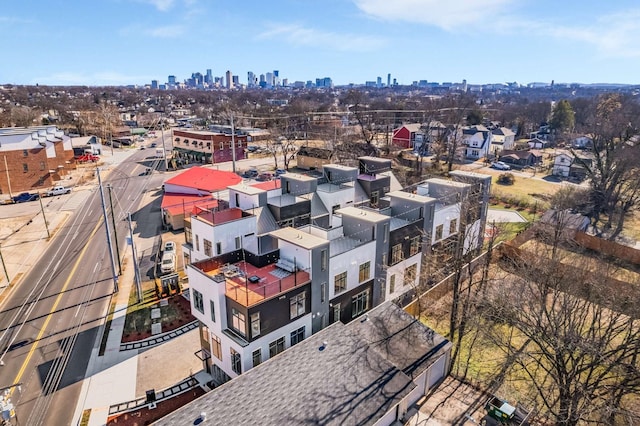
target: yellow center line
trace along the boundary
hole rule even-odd
[[[96,226],[88,238],[87,243],[81,252],[68,277],[64,285],[60,291],[47,317],[26,358],[17,374],[17,375],[13,382],[15,384],[19,383],[34,353],[38,346],[40,340],[43,336],[52,317],[64,293],[71,282],[72,278],[81,262],[84,255],[89,246],[89,243],[100,227],[103,223],[102,218]],[[9,391],[9,396],[13,395],[14,387]]]

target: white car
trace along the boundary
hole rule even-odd
[[[163,248],[164,253],[174,253],[175,255],[175,242],[171,241],[167,241],[164,245],[164,250]]]
[[[166,274],[175,272],[176,262],[176,258],[174,253],[169,252],[163,254],[161,262],[160,269],[162,274]]]
[[[493,168],[499,170],[511,170],[511,167],[507,164],[503,162],[499,161],[497,162],[492,163],[491,168]]]

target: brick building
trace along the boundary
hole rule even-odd
[[[232,146],[232,138],[231,134],[207,131],[187,130],[172,130],[172,138],[174,150],[177,157],[186,159],[190,162],[207,163],[216,163],[232,161],[233,157]],[[247,135],[236,131],[235,140],[235,160],[246,159],[245,149],[247,148]]]
[[[0,194],[13,194],[50,187],[56,182],[64,178],[71,170],[75,169],[74,154],[71,139],[55,126],[37,126],[26,128],[0,128]]]

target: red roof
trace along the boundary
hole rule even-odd
[[[209,209],[218,207],[218,202],[215,198],[196,195],[188,195],[172,193],[165,193],[162,200],[161,208],[172,215],[177,215],[186,212],[191,214],[196,206],[205,209]]]
[[[198,212],[198,216],[206,220],[215,225],[223,224],[231,221],[241,219],[242,217],[242,210],[235,208],[225,209],[227,210],[215,211],[203,211],[199,213]]]
[[[263,190],[272,190],[276,189],[281,188],[281,183],[280,179],[275,179],[273,180],[259,183],[251,185],[253,187]]]
[[[165,184],[168,184],[192,188],[209,192],[214,192],[224,190],[229,186],[237,184],[241,182],[243,178],[232,172],[222,171],[196,166],[188,169],[182,173],[166,181]]]

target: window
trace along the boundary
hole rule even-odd
[[[370,202],[372,206],[377,206],[379,199],[379,192],[377,191],[372,191],[370,198]]]
[[[290,346],[293,346],[298,343],[304,340],[305,331],[305,327],[304,326],[300,328],[292,332],[291,331],[290,340]]]
[[[382,256],[382,267],[387,266],[387,253],[383,253]]]
[[[220,142],[219,147],[220,150],[223,150],[224,148],[224,143],[222,142]]]
[[[301,315],[305,314],[306,308],[306,292],[302,292],[294,296],[290,299],[290,318],[293,319]]]
[[[211,241],[207,240],[208,239],[203,239],[204,245],[204,252],[205,256],[211,257],[212,255],[212,245]]]
[[[412,264],[414,265],[411,265],[405,269],[404,280],[404,285],[412,285],[415,281],[415,280],[417,273],[417,264]]]
[[[449,233],[452,234],[456,233],[457,231],[457,219],[454,219],[450,221],[449,228]]]
[[[259,336],[261,331],[260,326],[260,314],[261,313],[258,312],[251,314],[250,318],[251,324],[251,337],[255,337]]]
[[[212,347],[212,354],[217,358],[222,361],[222,360],[221,339],[217,336],[215,334],[211,333]]]
[[[477,157],[479,156],[479,151],[477,150],[472,150],[472,156]],[[475,143],[474,144],[475,146]]]
[[[369,279],[370,275],[370,262],[366,262],[366,263],[360,265],[359,270],[359,283],[361,283]]]
[[[389,230],[389,225],[388,223],[384,223],[383,228],[383,234],[384,242],[387,242],[388,238]]]
[[[247,335],[246,334],[246,328],[245,315],[232,307],[232,328],[243,336]]]
[[[235,373],[240,374],[241,374],[241,357],[239,353],[232,348],[230,349],[231,357],[231,361],[232,369]]]
[[[45,170],[46,164],[45,166],[45,162],[41,161],[40,164],[40,169],[41,171]]]
[[[27,149],[23,149],[23,157],[27,157],[28,155],[28,151]]]
[[[334,303],[333,306],[333,322],[339,321],[341,316],[341,304],[339,303]]]
[[[322,251],[321,249],[321,270],[324,271],[327,269],[328,263],[328,254],[327,249],[323,249]]]
[[[216,322],[215,315],[215,304],[213,300],[210,300],[210,310],[211,320],[214,322]]]
[[[28,164],[24,163],[23,164],[23,172],[27,172],[29,171],[28,166]]]
[[[368,310],[369,304],[369,289],[365,290],[352,297],[352,319],[359,315]]]
[[[321,303],[324,303],[326,300],[326,289],[327,285],[326,282],[322,282],[320,288],[320,299]]]
[[[347,277],[347,272],[345,271],[335,276],[334,286],[334,290],[335,294],[337,294],[345,290],[346,289]]]
[[[235,193],[235,207],[239,208],[240,201],[239,197],[239,193]]]
[[[196,251],[199,251],[200,249],[199,241],[199,237],[197,234],[195,237],[196,249]]]
[[[191,244],[192,244],[192,231],[190,227],[189,226],[185,226],[184,230],[185,234],[185,239],[186,243]]]
[[[284,337],[282,337],[270,343],[269,344],[269,352],[270,358],[271,358],[284,351],[284,347],[285,341]]]
[[[389,290],[391,294],[394,293],[395,289],[395,287],[396,275],[394,274],[390,276]]]
[[[418,253],[419,252],[420,244],[420,236],[416,236],[412,238],[411,237],[410,250],[410,255],[412,256]]]
[[[252,355],[253,363],[253,367],[255,367],[262,363],[262,359],[261,350],[260,348],[253,351]]]
[[[198,291],[192,288],[193,292],[194,308],[200,312],[200,313],[204,313],[203,294]]]
[[[392,255],[391,264],[395,264],[399,262],[403,259],[402,246],[401,244],[397,244],[392,247]]]
[[[436,227],[435,238],[436,241],[441,240],[443,236],[443,225],[441,224]]]
[[[239,237],[235,237],[235,246],[236,250],[240,249],[241,247],[241,238]]]
[[[221,242],[217,242],[216,245],[216,254],[219,255],[222,253]]]

